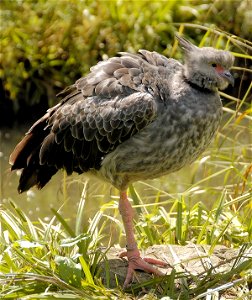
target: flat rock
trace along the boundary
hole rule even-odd
[[[174,245],[155,245],[143,251],[141,251],[142,257],[147,257],[159,259],[167,263],[167,267],[157,267],[162,273],[169,275],[174,268],[178,272],[186,273],[197,277],[211,269],[212,275],[231,270],[235,260],[239,252],[239,249],[231,249],[224,246],[216,246],[211,254],[210,251],[210,246],[206,245],[201,245],[189,244],[184,246]],[[119,247],[112,247],[106,254],[108,260],[101,262],[101,277],[104,278],[104,284],[111,288],[121,285],[122,286],[126,276],[128,263],[126,259],[119,258],[119,254],[126,250]],[[136,270],[133,283],[140,283],[152,279],[153,275]],[[247,251],[244,259],[252,259],[252,253],[250,248],[250,254],[248,255]]]

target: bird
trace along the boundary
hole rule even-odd
[[[134,233],[134,212],[127,195],[127,187],[136,181],[156,178],[174,172],[195,161],[208,146],[217,132],[222,118],[222,105],[218,90],[224,90],[229,84],[234,85],[234,79],[230,71],[234,62],[234,57],[230,52],[209,47],[198,47],[177,33],[176,38],[184,54],[184,63],[172,58],[168,58],[161,54],[141,49],[137,53],[121,52],[116,56],[99,62],[91,68],[89,73],[58,94],[59,102],[53,107],[48,109],[42,117],[35,122],[10,155],[11,170],[22,169],[17,192],[21,193],[36,185],[38,189],[43,188],[58,170],[64,169],[69,176],[74,172],[91,174],[109,183],[119,190],[119,208],[126,235],[126,250],[119,256],[128,258],[128,267],[124,287],[130,285],[135,269],[158,275],[164,274],[155,267],[167,264],[158,260],[141,257]]]

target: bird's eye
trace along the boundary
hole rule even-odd
[[[212,63],[211,66],[215,68],[217,67],[217,64],[216,63]]]

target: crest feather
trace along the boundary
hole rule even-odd
[[[197,47],[190,42],[184,38],[180,36],[176,33],[175,35],[179,43],[179,44],[184,51],[186,52],[190,52],[194,51],[199,47]]]

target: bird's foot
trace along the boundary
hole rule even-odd
[[[139,250],[137,248],[133,250],[128,250],[124,252],[123,252],[118,256],[121,258],[127,256],[128,260],[128,268],[126,278],[123,287],[125,289],[132,280],[133,276],[135,270],[141,270],[145,272],[154,274],[158,276],[162,276],[165,274],[160,271],[152,266],[151,264],[160,266],[164,267],[168,264],[164,262],[163,261],[151,258],[141,258]]]

